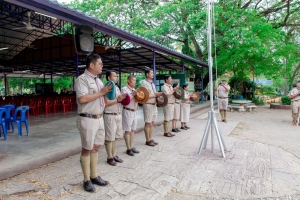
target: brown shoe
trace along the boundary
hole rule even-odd
[[[175,134],[172,134],[170,131],[169,133],[170,135],[175,136]]]
[[[160,144],[158,143],[152,139],[151,141],[156,145]]]
[[[115,156],[114,159],[115,162],[123,163],[123,160],[121,159],[117,156]]]
[[[114,159],[115,158],[111,158],[107,159],[107,162],[109,165],[116,166],[117,164]]]
[[[167,137],[171,137],[173,136],[169,133],[164,133],[164,136]]]
[[[147,142],[146,141],[146,145],[151,146],[156,146],[154,145],[156,144],[151,141]]]

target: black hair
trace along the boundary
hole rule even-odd
[[[185,89],[188,85],[189,84],[185,83],[183,85],[183,89]]]
[[[298,80],[297,83],[300,83],[300,80]]]
[[[293,84],[293,87],[297,87],[297,84]]]
[[[173,88],[174,88],[180,83],[176,82],[174,83],[173,84]]]
[[[111,76],[111,75],[114,71],[115,73],[117,72],[113,70],[110,70],[106,71],[106,80],[108,81],[109,80],[108,77]]]
[[[150,68],[146,68],[145,71],[145,75],[147,78],[147,74],[151,72],[149,71],[153,71],[154,70]]]
[[[128,80],[129,80],[136,77],[134,74],[130,74],[127,79]]]
[[[171,75],[165,75],[164,78],[165,83],[167,79],[171,77]]]
[[[95,64],[99,58],[100,59],[102,58],[97,54],[92,53],[88,55],[87,54],[86,63],[86,68],[89,68],[90,63],[91,63]]]

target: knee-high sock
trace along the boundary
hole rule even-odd
[[[134,133],[131,133],[130,136],[130,149],[132,149],[133,145],[134,137]]]
[[[168,121],[167,124],[167,133],[170,132],[170,128],[169,130],[170,126],[170,121]]]
[[[112,143],[112,156],[115,157],[116,155],[117,141],[118,140],[114,140]]]
[[[297,118],[298,114],[297,113],[293,113],[293,121],[296,122],[297,122]]]
[[[80,162],[82,170],[84,177],[84,182],[85,182],[90,179],[89,174],[90,176],[90,155],[86,156],[81,155],[80,158]]]
[[[226,121],[226,110],[223,110],[224,121],[225,119]]]
[[[154,130],[154,126],[152,125],[150,128],[149,135],[149,139],[152,140],[152,138]]]
[[[150,131],[151,127],[145,126],[144,129],[146,140],[148,143],[150,140]]]
[[[113,146],[112,141],[105,141],[105,146],[107,153],[109,159],[113,157],[112,152],[112,144]]]
[[[130,134],[125,134],[124,137],[127,149],[127,150],[131,149],[130,146]]]
[[[164,133],[168,133],[168,122],[165,121],[163,124],[164,126]]]
[[[96,178],[97,176],[97,170],[98,156],[98,152],[95,153],[91,152],[90,157],[90,168],[91,178]]]

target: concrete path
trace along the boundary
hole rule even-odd
[[[274,135],[285,134],[285,138],[281,136],[279,143],[287,147],[297,145],[300,138],[300,127],[288,128],[290,132],[282,133],[287,127],[291,127],[289,111],[281,111],[281,126],[276,119],[277,110],[272,110],[260,106],[255,113],[228,113],[228,123],[219,123],[219,127],[224,137],[227,146],[226,159],[222,159],[218,144],[215,136],[215,153],[211,152],[210,136],[207,146],[199,156],[198,151],[206,123],[207,112],[194,113],[189,123],[191,129],[177,133],[175,137],[169,138],[163,137],[161,125],[156,127],[154,139],[160,144],[154,148],[144,145],[144,134],[137,134],[135,141],[136,147],[142,152],[132,157],[126,155],[124,141],[119,142],[117,151],[124,162],[114,167],[107,164],[105,149],[101,147],[99,154],[98,174],[111,183],[106,187],[96,187],[96,192],[91,194],[83,191],[82,186],[82,174],[79,162],[79,154],[67,158],[62,160],[5,180],[0,183],[0,196],[4,199],[116,199],[163,199],[167,200],[180,199],[277,199],[300,199],[300,160],[296,153],[291,152],[294,148],[289,149],[279,148],[276,142],[266,139],[270,133]],[[270,118],[274,118],[272,124],[265,123],[260,124]],[[291,134],[294,142],[287,139]],[[243,138],[244,131],[247,139]],[[260,140],[267,141],[263,144]],[[276,136],[273,140],[279,140]]]

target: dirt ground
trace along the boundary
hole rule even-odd
[[[227,120],[232,121],[239,122],[236,128],[231,132],[230,136],[235,138],[249,140],[271,145],[280,148],[289,152],[295,155],[300,159],[300,147],[299,143],[300,139],[300,126],[292,126],[292,119],[290,110],[277,109],[270,109],[270,105],[268,104],[263,106],[259,106],[252,112],[227,112]],[[203,114],[194,117],[199,119],[203,119],[207,118],[207,113],[201,113]]]

